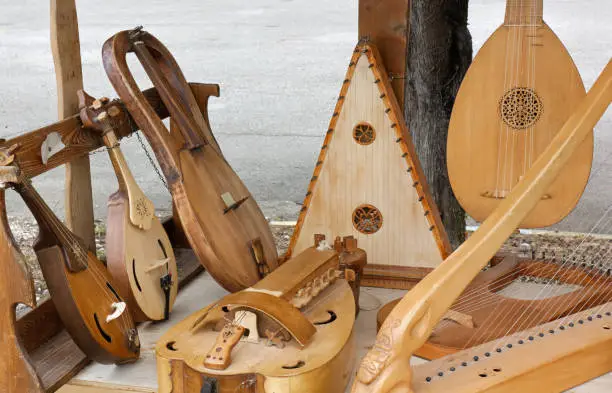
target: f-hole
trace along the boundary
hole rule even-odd
[[[132,270],[135,283],[139,292],[142,292],[141,286],[140,286],[138,278],[136,272],[135,259],[133,259],[132,264]]]
[[[337,319],[337,315],[334,311],[330,311],[328,310],[329,317],[327,320],[316,322],[314,322],[314,325],[324,325],[329,324],[333,322]]]
[[[284,369],[297,369],[302,367],[305,366],[305,362],[301,360],[296,363],[297,364],[291,365],[285,365],[281,367]]]
[[[161,240],[162,239],[158,239],[158,243],[164,255],[164,258],[168,258],[168,256],[164,246]]]
[[[94,313],[94,318],[96,325],[96,326],[99,331],[99,332],[106,342],[111,343],[112,339],[110,335],[104,331],[99,322],[99,321],[98,317],[96,313]]]
[[[112,292],[119,302],[121,302],[123,301],[116,291],[112,286],[110,283],[106,282],[106,285],[109,289]]]

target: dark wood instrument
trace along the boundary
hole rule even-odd
[[[86,126],[102,134],[106,146],[119,183],[119,190],[109,197],[106,242],[107,268],[117,283],[119,293],[125,298],[136,321],[167,319],[175,300],[178,288],[176,259],[169,239],[160,221],[155,215],[155,207],[142,191],[136,182],[121,151],[115,131],[123,127],[129,127],[129,114],[118,101],[111,101],[106,98],[96,100],[84,92],[79,91],[81,119]]]
[[[137,331],[124,301],[117,292],[115,284],[101,262],[97,258],[76,235],[69,231],[49,207],[31,184],[29,179],[22,175],[12,153],[18,146],[0,150],[0,181],[6,186],[11,186],[20,194],[34,216],[39,226],[39,234],[34,247],[41,269],[59,315],[67,330],[84,353],[94,360],[101,363],[122,363],[135,361],[139,355],[140,344]]]
[[[0,337],[2,344],[2,354],[0,358],[0,384],[3,392],[12,393],[43,393],[42,384],[30,362],[28,355],[22,346],[16,331],[15,322],[16,322],[15,307],[19,302],[33,308],[37,305],[32,279],[24,257],[14,239],[7,219],[5,201],[5,190],[0,188],[0,286],[6,295],[0,298],[0,307],[5,317],[0,319]]]
[[[110,38],[103,47],[104,66],[110,80],[135,121],[152,146],[173,197],[174,203],[189,242],[201,262],[215,279],[227,290],[236,291],[249,287],[278,266],[278,257],[272,236],[265,218],[252,196],[224,158],[206,120],[201,113],[181,71],[171,54],[155,37],[140,29],[123,31]],[[140,91],[126,62],[126,56],[130,51],[135,53],[160,95],[178,132],[169,132]]]

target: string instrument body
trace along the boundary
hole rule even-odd
[[[39,228],[39,233],[33,247],[52,299],[64,326],[80,349],[90,358],[100,363],[120,363],[133,362],[138,358],[140,346],[137,330],[123,300],[116,290],[116,285],[103,265],[92,252],[85,247],[82,240],[70,232],[66,226],[59,220],[37,192],[28,179],[21,176],[16,165],[9,166],[15,157],[4,149],[0,158],[2,182],[11,185],[21,196],[37,221]]]
[[[177,211],[189,242],[200,261],[214,278],[227,290],[236,291],[249,287],[278,266],[278,257],[272,236],[265,218],[251,194],[224,158],[210,129],[199,108],[183,74],[169,51],[155,37],[141,30],[119,32],[104,44],[103,53],[105,69],[115,89],[150,143],[166,179]],[[178,132],[171,134],[140,91],[126,62],[127,52],[135,52],[160,95]]]
[[[339,255],[334,251],[309,248],[285,263],[251,288],[230,295],[192,315],[169,330],[156,344],[159,393],[241,392],[260,393],[278,393],[343,392],[351,378],[355,355],[352,330],[355,318],[355,300],[348,282],[339,271]],[[249,335],[241,338],[233,333],[231,329],[238,329],[239,335]]]
[[[138,186],[129,168],[121,150],[114,129],[129,126],[128,113],[115,101],[110,102],[106,99],[95,100],[80,90],[81,118],[85,126],[102,134],[106,146],[119,183],[119,189],[109,197],[106,242],[107,268],[117,283],[117,290],[127,302],[135,321],[156,320],[167,319],[174,303],[178,289],[177,270],[176,261],[171,243],[160,221],[155,215],[155,207]]]
[[[417,356],[429,359],[435,359],[495,340],[516,332],[541,325],[612,301],[612,280],[606,272],[574,266],[565,263],[560,266],[551,262],[541,261],[519,261],[513,256],[507,256],[501,262],[478,275],[455,302],[435,328],[425,344],[416,352]],[[558,283],[576,287],[568,293],[558,294],[551,290],[553,296],[544,296],[539,286],[534,286],[532,295],[538,295],[539,299],[529,299],[523,292],[520,299],[513,296],[520,294],[518,290],[508,287],[521,276],[538,279],[543,282],[557,281]],[[386,317],[399,300],[386,304],[381,310],[378,317],[378,326],[382,325]]]
[[[520,4],[512,0],[508,0],[505,23],[496,30],[479,51],[465,76],[457,95],[450,120],[447,144],[447,163],[450,182],[455,195],[468,214],[478,221],[483,221],[507,195],[549,144],[575,107],[585,95],[584,86],[575,64],[563,44],[542,18],[542,0],[526,0]],[[583,192],[589,177],[593,151],[593,136],[591,131],[533,210],[523,221],[519,227],[542,227],[551,225],[561,220],[574,208]]]
[[[0,384],[6,393],[40,393],[44,391],[42,384],[29,360],[28,354],[21,345],[15,326],[16,318],[15,308],[17,304],[24,304],[32,308],[36,307],[36,298],[32,278],[24,257],[14,239],[7,219],[4,189],[0,189],[0,260],[2,261],[0,279],[0,285],[6,295],[0,298],[0,304],[4,317],[0,321],[0,337],[2,344],[3,352],[0,358]]]

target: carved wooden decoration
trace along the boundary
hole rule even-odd
[[[436,207],[428,192],[428,188],[416,156],[409,133],[377,51],[373,45],[364,44],[356,47],[314,171],[289,249],[289,255],[301,252],[311,244],[314,234],[324,234],[329,240],[339,236],[353,235],[367,254],[369,263],[364,272],[363,285],[409,288],[413,283],[405,277],[420,275],[411,268],[423,268],[427,271],[440,263],[450,251],[450,246]]]
[[[0,287],[4,293],[0,297],[0,308],[4,315],[0,320],[0,334],[2,342],[2,354],[0,358],[0,384],[3,392],[12,393],[40,393],[44,392],[42,385],[16,332],[15,321],[15,307],[19,302],[35,308],[36,300],[32,280],[25,260],[11,234],[6,214],[4,189],[0,189],[0,252],[1,262]]]

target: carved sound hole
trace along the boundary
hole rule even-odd
[[[375,207],[369,204],[361,205],[354,210],[352,219],[355,229],[364,234],[372,234],[376,232],[381,228],[383,223],[383,219],[382,215],[379,210]]]
[[[527,88],[515,88],[508,91],[502,98],[500,102],[500,113],[503,121],[509,126],[516,129],[523,129],[531,126],[537,122],[543,110],[543,106],[540,99],[533,89]]]
[[[366,123],[359,123],[354,127],[353,132],[353,137],[357,143],[363,145],[367,145],[372,144],[376,137],[376,133],[374,129],[370,124]]]
[[[143,217],[149,214],[149,210],[145,198],[141,198],[137,200],[136,205],[136,211],[138,216]]]

